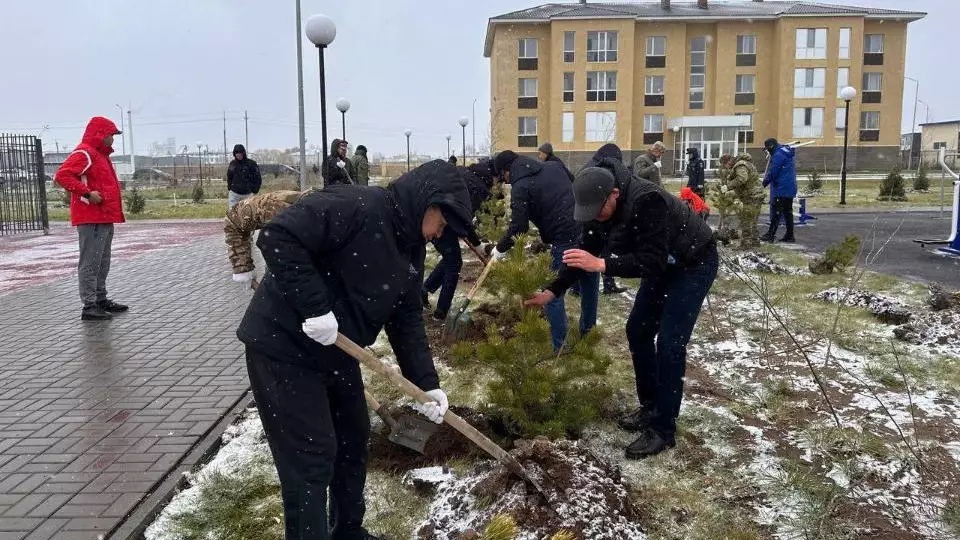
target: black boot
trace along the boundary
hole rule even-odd
[[[125,305],[115,302],[108,299],[98,302],[98,306],[103,310],[110,313],[119,313],[128,311],[129,307]]]
[[[759,240],[763,242],[773,243],[775,241],[774,236],[773,234],[767,233],[760,237]]]
[[[433,319],[437,320],[438,321],[443,321],[446,319],[448,311],[447,310],[443,310],[438,308],[434,311],[432,315]]]
[[[652,406],[642,406],[642,407],[618,420],[618,426],[625,431],[630,432],[639,432],[645,430],[656,416],[656,412]]]
[[[83,307],[81,318],[83,320],[110,320],[112,317],[111,313],[105,310],[98,305]]]
[[[794,236],[785,236],[779,240],[780,242],[791,243],[795,243],[795,239]]]
[[[422,307],[424,309],[426,309],[430,307],[429,297],[429,293],[425,289],[421,289],[421,293]]]
[[[628,459],[641,459],[658,454],[667,449],[675,446],[675,439],[666,439],[655,430],[649,427],[632,443],[625,449],[625,457]]]
[[[630,290],[626,287],[620,285],[612,278],[608,279],[604,279],[603,294],[606,295],[612,295],[621,294]]]

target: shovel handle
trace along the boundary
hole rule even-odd
[[[379,402],[369,391],[365,389],[364,394],[368,405],[387,426],[393,431],[397,426],[396,420],[388,414]]]
[[[391,382],[407,395],[421,404],[429,403],[434,401],[421,389],[401,375],[396,368],[383,362],[339,332],[335,345],[360,362],[360,363]],[[452,411],[448,410],[444,417],[444,421],[493,457],[505,465],[508,469],[524,478],[530,478],[518,461],[501,447],[480,432]]]
[[[476,294],[492,268],[493,264],[495,263],[495,259],[491,257],[485,266],[483,271],[468,293],[466,298],[468,302],[473,299]]]
[[[470,242],[463,238],[464,245],[465,243],[469,249],[473,252],[484,265],[488,264],[488,259],[477,247],[472,245]]]

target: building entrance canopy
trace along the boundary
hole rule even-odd
[[[672,119],[668,122],[669,128],[674,132],[676,148],[676,170],[682,170],[686,161],[686,150],[690,148],[696,148],[705,162],[705,168],[712,171],[720,168],[720,157],[725,154],[736,155],[739,151],[738,132],[750,130],[750,116],[685,116]]]

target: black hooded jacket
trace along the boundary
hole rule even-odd
[[[426,244],[420,227],[429,205],[438,205],[469,224],[470,202],[465,184],[455,167],[439,159],[405,174],[385,188],[338,185],[310,193],[279,214],[262,229],[258,243],[270,270],[254,295],[236,334],[246,345],[288,362],[321,369],[329,349],[312,340],[301,331],[304,320],[333,312],[337,318],[340,332],[361,346],[371,346],[381,329],[385,329],[404,375],[424,390],[437,389],[439,382],[433,364],[421,316],[420,288]]]
[[[623,154],[621,149],[614,143],[607,143],[600,147],[586,164],[584,168],[591,167],[598,167],[604,159],[611,158],[623,162]]]
[[[253,194],[257,194],[261,188],[262,180],[260,171],[256,161],[248,158],[245,147],[240,144],[236,144],[233,150],[233,154],[242,153],[243,159],[236,159],[232,160],[228,167],[227,174],[227,178],[228,190],[240,195]]]
[[[344,184],[355,184],[356,172],[352,162],[348,156],[340,156],[337,152],[342,139],[334,139],[331,145],[329,154],[324,159],[321,168],[321,172],[324,182],[325,187]]]
[[[615,254],[615,258],[606,257],[606,275],[631,278],[658,279],[665,273],[670,256],[679,269],[699,262],[714,242],[713,230],[688,205],[656,184],[649,181],[633,177],[621,160],[606,158],[599,161],[599,166],[611,171],[616,179],[616,186],[620,191],[617,208],[612,218],[605,222],[592,221],[585,224],[581,248],[597,256],[606,253]],[[563,265],[555,281],[547,288],[559,297],[582,276],[583,270],[571,268]]]
[[[510,223],[507,231],[497,244],[497,251],[505,252],[512,248],[516,237],[528,232],[530,220],[537,226],[542,241],[546,244],[563,244],[576,242],[579,235],[580,228],[573,218],[574,198],[572,186],[562,167],[553,162],[539,162],[524,156],[519,156],[509,166],[511,190],[511,208]]]
[[[686,170],[688,178],[687,186],[697,194],[702,197],[705,185],[705,164],[699,154],[699,150],[695,148],[690,148],[689,159]]]
[[[572,183],[574,179],[574,175],[560,158],[553,153],[550,153],[545,161],[558,164],[564,171],[569,178]]]

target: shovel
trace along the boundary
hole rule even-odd
[[[423,418],[409,414],[401,414],[397,419],[390,415],[386,410],[370,392],[365,390],[365,397],[368,405],[388,427],[390,431],[388,439],[392,442],[408,448],[422,454],[428,439],[437,431],[438,425]]]
[[[492,257],[488,261],[483,271],[468,293],[466,298],[457,311],[448,313],[441,336],[441,341],[446,342],[451,338],[456,339],[460,338],[459,332],[469,324],[470,318],[466,311],[470,303],[489,273],[495,261]]]
[[[532,486],[550,503],[550,499],[540,482],[530,476],[529,472],[511,455],[501,447],[480,432],[452,411],[448,410],[444,417],[444,421],[501,463],[511,472]],[[383,362],[339,332],[335,345],[357,360],[363,365],[393,383],[405,394],[419,403],[424,404],[434,401],[425,392],[401,375],[398,369]]]
[[[488,263],[488,259],[477,247],[470,244],[470,242],[465,239],[463,239],[464,244],[475,254],[480,262],[485,265]]]

